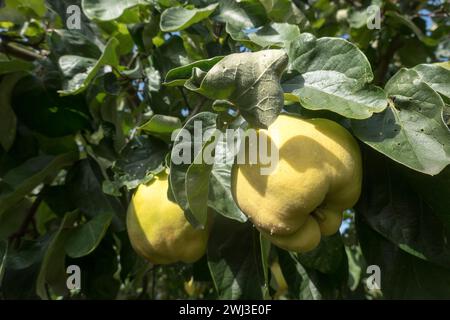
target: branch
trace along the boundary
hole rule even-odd
[[[403,42],[398,34],[397,36],[392,39],[385,53],[381,55],[378,61],[378,66],[375,73],[375,79],[374,81],[376,85],[383,86],[385,83],[387,73],[391,62],[397,50],[402,46]]]
[[[4,39],[1,39],[0,46],[0,52],[1,52],[9,56],[10,55],[27,61],[31,61],[40,60],[45,58],[45,56],[38,53],[25,46],[20,45],[14,42],[5,41]]]

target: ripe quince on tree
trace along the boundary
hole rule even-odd
[[[169,185],[166,173],[158,176],[147,185],[143,184],[139,186],[130,203],[127,214],[127,228],[131,244],[136,252],[154,264],[169,264],[177,262],[193,263],[202,257],[205,253],[209,234],[209,229],[207,225],[204,230],[194,229],[186,219],[183,210],[175,203],[168,199],[167,194]]]
[[[275,169],[268,175],[261,174],[262,163],[258,162],[253,164],[249,163],[236,165],[233,174],[232,192],[237,203],[241,209],[255,225],[273,244],[288,251],[307,252],[318,246],[322,235],[332,235],[338,231],[343,218],[343,211],[354,206],[360,196],[362,179],[362,164],[359,146],[351,134],[338,123],[325,119],[302,119],[287,115],[281,115],[266,129],[259,129],[257,135],[265,134],[276,148],[273,152],[279,152],[279,161]]]

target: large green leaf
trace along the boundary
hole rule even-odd
[[[210,179],[208,199],[208,205],[225,217],[242,222],[247,221],[247,218],[237,205],[233,197],[231,189],[232,169],[234,161],[234,153],[229,148],[226,139],[222,136],[215,148],[215,161],[210,175]]]
[[[203,226],[206,221],[206,214],[208,194],[209,175],[213,164],[208,164],[203,161],[204,148],[215,133],[217,115],[210,112],[203,112],[192,117],[178,133],[175,138],[171,154],[170,177],[170,183],[173,194],[177,203],[185,210],[191,209],[194,218],[196,222]],[[199,188],[203,191],[198,192]]]
[[[107,233],[95,250],[90,254],[81,258],[74,259],[67,257],[67,264],[80,266],[81,272],[81,293],[88,299],[101,299],[105,300],[118,299],[117,294],[121,284],[118,277],[119,265],[118,253],[115,247],[117,244],[109,233]]]
[[[371,229],[365,221],[363,215],[356,214],[357,229],[363,253],[368,265],[374,265],[379,266],[381,273],[381,288],[384,298],[389,299],[450,299],[450,271],[448,267],[446,268],[434,265],[407,253]]]
[[[303,33],[296,41],[292,42],[288,52],[290,60],[290,68],[300,73],[283,82],[283,87],[289,99],[300,102],[304,108],[315,110],[329,110],[349,118],[360,119],[368,118],[374,113],[378,113],[384,110],[387,105],[386,95],[382,89],[369,84],[373,79],[370,63],[364,54],[354,45],[344,39],[327,37],[318,39],[311,34]]]
[[[287,56],[283,50],[265,50],[260,52],[250,53],[248,52],[228,55],[206,73],[198,69],[193,70],[199,74],[191,81],[186,83],[185,86],[190,89],[200,93],[209,98],[215,100],[225,100],[231,105],[240,110],[243,117],[252,125],[259,127],[267,127],[273,122],[281,111],[284,104],[283,92],[280,83],[280,78],[287,64]]]
[[[84,13],[88,18],[93,19],[104,21],[112,20],[120,18],[128,10],[139,5],[149,5],[151,1],[143,0],[123,0],[119,1],[103,0],[82,0],[82,8]]]
[[[40,156],[35,158],[31,158],[21,165],[7,172],[3,178],[3,181],[9,186],[10,190],[0,193],[0,216],[6,210],[20,201],[36,187],[47,179],[55,176],[62,169],[67,166],[72,164],[78,158],[78,154],[70,153],[54,156]]]
[[[209,136],[202,146],[200,153],[196,155],[193,162],[189,167],[186,173],[185,180],[185,187],[188,204],[190,211],[201,226],[205,226],[208,218],[208,205],[209,191],[210,189],[209,184],[211,171],[213,167],[213,163],[204,162],[204,156],[209,148],[213,153],[216,144],[219,130],[217,130]],[[216,124],[215,119],[209,123],[206,130],[210,129],[215,130]],[[212,155],[211,159],[214,159],[214,155]]]
[[[450,194],[450,166],[447,166],[441,173],[435,176],[431,176],[408,170],[405,176],[414,190],[419,194],[428,205],[440,218],[447,228],[447,230],[450,230],[450,211],[447,209],[450,208],[450,197],[447,196]]]
[[[63,90],[58,92],[62,95],[75,95],[84,91],[103,66],[108,65],[116,68],[118,64],[118,58],[116,49],[119,45],[119,41],[115,38],[111,38],[107,44],[100,58],[96,62],[94,59],[71,55],[66,55],[59,58],[59,65],[65,77],[66,81]]]
[[[112,215],[109,213],[104,213],[96,216],[87,222],[71,230],[65,244],[65,251],[67,255],[73,258],[78,258],[89,254],[96,249],[106,232],[112,220]]]
[[[264,274],[259,237],[259,233],[254,229],[250,223],[243,224],[217,215],[208,244],[208,251],[207,255],[209,268],[217,291],[221,299],[262,299],[265,285]]]
[[[382,113],[378,114],[367,120],[361,121],[353,121],[352,126],[357,137],[378,151],[398,162],[412,169],[431,175],[435,175],[442,171],[450,162],[450,133],[443,120],[443,113],[444,103],[441,97],[426,83],[415,70],[402,69],[386,84],[386,91],[394,102]]]
[[[192,25],[201,21],[205,19],[211,15],[217,8],[218,4],[216,3],[203,8],[198,8],[190,9],[182,7],[172,7],[167,9],[161,14],[160,27],[162,31],[167,32],[177,31],[185,29]]]
[[[48,285],[57,295],[63,295],[67,293],[66,281],[65,256],[64,248],[69,232],[66,230],[72,226],[78,214],[77,212],[72,212],[66,214],[62,221],[60,226],[53,236],[46,250],[41,266],[37,280],[36,291],[41,299],[49,299],[52,297],[48,297],[46,286]]]
[[[448,209],[444,211],[444,215],[440,217],[435,208],[439,206],[438,202],[446,203],[446,190],[439,188],[432,192],[437,193],[435,198],[427,197],[428,203],[414,191],[415,187],[419,190],[431,185],[415,186],[415,182],[421,182],[421,179],[409,180],[405,178],[420,175],[405,168],[378,154],[366,147],[363,191],[357,207],[357,215],[363,216],[367,224],[385,238],[406,252],[419,258],[444,267],[450,266],[450,246],[447,241],[450,233],[444,226],[440,218],[446,219],[447,227],[449,223]],[[435,179],[428,176],[430,182]],[[448,188],[445,183],[441,186]]]
[[[100,167],[90,158],[79,161],[69,169],[66,180],[67,192],[69,193],[71,202],[83,213],[88,217],[93,218],[99,215],[109,215],[113,216],[112,224],[115,230],[119,231],[124,229],[124,222],[125,210],[122,206],[117,198],[105,194],[102,189],[102,182],[104,178],[102,175]]]

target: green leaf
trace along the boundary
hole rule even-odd
[[[448,181],[442,181],[407,169],[369,149],[365,155],[367,169],[365,170],[363,191],[356,210],[358,215],[364,217],[365,222],[374,230],[406,252],[419,258],[444,267],[450,266],[450,246],[447,240],[450,236],[450,232],[446,230],[440,218],[444,218],[448,227],[450,221],[448,210],[441,207],[443,215],[439,216],[436,209],[448,202]],[[431,187],[432,192],[424,193],[426,196],[425,201],[421,194],[415,191]],[[422,186],[415,183],[428,183]]]
[[[307,273],[305,269],[292,255],[287,252],[283,250],[277,249],[280,267],[288,285],[289,294],[293,299],[310,300],[318,300],[322,299],[322,295],[316,284],[311,280]]]
[[[348,14],[348,23],[351,28],[359,29],[367,26],[368,21],[373,21],[377,14],[377,10],[370,10],[369,11],[367,7],[359,9],[351,8],[350,7]]]
[[[384,110],[387,105],[386,95],[382,89],[368,84],[374,79],[370,64],[365,55],[354,45],[343,39],[326,37],[317,39],[312,34],[304,33],[296,41],[292,42],[289,49],[290,67],[301,74],[283,82],[283,89],[293,98],[301,103],[303,107],[313,110],[330,110],[348,118],[361,119],[369,118],[374,113],[378,113]]]
[[[0,54],[0,75],[17,72],[22,71],[31,71],[34,67],[33,63],[27,61],[15,59],[8,58],[8,57],[2,54]]]
[[[431,175],[435,175],[442,171],[450,162],[450,133],[443,120],[443,113],[444,103],[442,99],[429,85],[425,83],[415,70],[402,69],[386,84],[386,91],[395,101],[382,113],[378,114],[367,120],[361,121],[352,121],[352,127],[357,137],[373,148],[394,160],[412,169]]]
[[[307,253],[299,254],[293,254],[303,266],[317,270],[323,273],[333,273],[337,271],[341,266],[343,262],[346,257],[343,243],[340,234],[336,233],[335,235],[328,237],[323,237],[318,247],[312,251]]]
[[[118,291],[121,285],[118,274],[119,268],[119,264],[118,253],[115,247],[117,244],[108,232],[96,249],[90,254],[81,258],[75,259],[67,258],[67,265],[73,264],[79,266],[82,272],[81,283],[81,293],[88,299],[95,299],[112,300],[118,298]]]
[[[347,256],[349,267],[349,279],[348,286],[351,291],[355,291],[360,284],[363,274],[363,270],[366,271],[366,264],[363,257],[361,249],[362,248],[358,245],[350,246],[345,246],[345,249]]]
[[[242,116],[252,125],[259,127],[268,127],[276,118],[281,111],[284,104],[283,92],[279,82],[282,74],[287,64],[287,57],[284,51],[280,50],[265,50],[260,52],[250,53],[248,52],[228,55],[219,62],[205,75],[201,75],[195,84],[198,88],[194,88],[194,82],[190,83],[189,89],[196,91],[213,100],[227,100],[241,111]],[[197,82],[201,79],[201,83]]]
[[[53,87],[54,83],[33,75],[28,75],[17,82],[13,94],[12,105],[18,119],[25,124],[31,129],[49,137],[60,137],[76,133],[80,130],[89,126],[89,119],[87,107],[82,96],[74,97],[60,97]]]
[[[135,188],[140,184],[149,182],[153,177],[156,174],[164,170],[164,165],[165,157],[169,150],[167,145],[161,141],[157,139],[145,136],[138,136],[129,142],[111,168],[114,173],[114,179],[111,186],[116,193],[120,193],[119,189],[125,187],[130,190]],[[103,190],[105,190],[105,182],[103,185]],[[107,193],[112,195],[111,191]]]
[[[208,192],[204,184],[208,187],[207,179],[209,175],[211,165],[205,163],[203,156],[205,144],[207,144],[215,133],[217,115],[210,112],[203,112],[192,117],[178,133],[175,138],[171,154],[170,175],[170,185],[176,201],[184,210],[191,209],[195,221],[203,226],[207,218],[205,213],[207,202]],[[207,191],[204,195],[196,193],[196,188],[202,188]],[[174,159],[178,159],[175,164]],[[190,204],[194,207],[190,209]]]
[[[100,58],[96,61],[92,59],[83,57],[70,55],[62,56],[59,60],[59,65],[66,79],[66,82],[63,90],[58,92],[62,95],[76,95],[84,91],[103,66],[108,65],[115,67],[118,65],[118,57],[116,52],[119,42],[116,38],[111,38],[108,42]]]
[[[11,8],[15,8],[23,12],[29,13],[27,11],[27,10],[31,10],[37,17],[43,17],[47,11],[46,5],[44,0],[6,0],[5,3],[7,7]]]
[[[440,94],[450,99],[450,70],[446,69],[440,65],[426,64],[422,64],[412,68],[417,72],[421,78],[421,80],[427,84],[434,90]]]
[[[430,37],[426,36],[418,26],[407,16],[394,11],[388,11],[385,13],[386,17],[393,19],[393,21],[400,23],[404,25],[414,32],[418,39],[424,43],[429,46],[435,46],[439,44],[439,41]]]
[[[223,56],[218,56],[209,59],[199,60],[189,64],[172,69],[166,74],[164,85],[169,86],[183,86],[188,79],[192,77],[192,69],[197,68],[205,72],[209,71],[216,63],[223,59]]]
[[[114,21],[104,21],[102,22],[97,22],[103,32],[107,34],[107,38],[109,39],[113,38],[117,39],[120,44],[116,49],[117,55],[121,56],[129,54],[133,49],[134,44],[132,36],[130,34],[126,24],[125,23],[121,23]]]
[[[18,73],[13,74],[4,76],[0,83],[0,144],[5,151],[9,151],[13,144],[15,139],[16,133],[16,129],[17,119],[11,105],[11,98],[13,90],[15,85],[24,74]]]
[[[169,141],[172,134],[174,130],[181,128],[182,124],[180,119],[176,117],[168,116],[157,114],[155,114],[144,124],[138,128],[152,135],[163,139],[164,140]]]
[[[31,206],[31,201],[24,199],[14,206],[5,211],[0,217],[0,241],[6,240],[11,236],[18,230],[19,230],[25,218],[28,213]]]
[[[269,22],[264,6],[257,0],[239,1],[239,2],[232,0],[224,0],[220,2],[220,11],[216,19],[226,24],[226,32],[235,40],[247,45],[249,41],[245,32],[259,27]]]
[[[450,166],[447,166],[441,173],[435,176],[431,176],[411,171],[410,171],[405,175],[407,179],[412,187],[428,205],[440,218],[448,230],[450,230],[450,211],[447,209],[450,208],[450,197],[447,196],[450,194]]]
[[[265,26],[253,33],[249,33],[248,36],[249,40],[250,40],[261,47],[267,48],[268,47],[283,47],[288,46],[289,43],[295,40],[300,37],[300,29],[296,25],[285,23],[272,23]]]
[[[107,21],[117,19],[126,14],[128,10],[132,9],[137,6],[142,5],[148,6],[150,2],[146,0],[131,0],[112,2],[109,0],[82,0],[82,8],[85,15],[90,19],[95,19],[103,21]]]
[[[63,168],[72,164],[78,158],[78,154],[70,153],[54,156],[39,156],[28,160],[21,165],[7,172],[3,178],[3,181],[8,184],[11,189],[11,191],[0,194],[0,216],[9,208],[20,201],[36,187],[47,179],[56,175]]]
[[[227,140],[222,137],[217,144],[215,150],[215,159],[213,167],[210,174],[208,201],[208,205],[214,209],[215,211],[228,218],[241,222],[246,222],[247,218],[237,205],[231,192],[232,188],[231,184],[232,174],[232,169],[234,161],[234,153],[228,148]]]
[[[189,64],[193,62],[189,57],[184,46],[182,38],[176,35],[173,35],[155,52],[154,57],[155,66],[161,73],[162,77],[165,77],[166,73],[170,71],[171,69]]]
[[[380,267],[381,273],[381,290],[385,299],[450,299],[450,270],[430,263],[407,253],[372,230],[365,222],[362,215],[356,214],[356,220],[357,230],[363,253],[368,265],[376,265]]]
[[[63,295],[67,293],[66,281],[65,256],[64,246],[66,242],[68,234],[69,234],[66,229],[72,227],[73,224],[78,215],[77,211],[76,212],[67,213],[63,219],[59,228],[52,237],[47,249],[41,265],[36,285],[36,294],[43,299],[51,299],[47,295],[46,285],[47,285],[58,295]]]
[[[73,229],[70,233],[66,241],[65,248],[67,255],[73,258],[77,258],[85,256],[95,250],[104,236],[112,220],[112,215],[109,213],[104,213],[96,216],[87,222]]]
[[[268,16],[272,21],[279,22],[287,22],[292,24],[301,25],[301,27],[307,26],[308,22],[306,17],[300,9],[290,0],[259,0],[266,10]]]
[[[265,285],[264,274],[262,268],[261,245],[259,241],[259,233],[254,229],[250,223],[243,224],[217,215],[214,224],[208,244],[208,254],[207,252],[208,263],[213,280],[220,299],[262,299]]]
[[[193,162],[189,167],[186,173],[185,182],[186,194],[189,208],[199,225],[204,226],[206,225],[208,216],[208,210],[209,182],[211,171],[213,167],[213,163],[209,163],[205,162],[204,157],[207,149],[214,150],[219,135],[220,138],[220,132],[216,128],[216,119],[212,119],[211,123],[208,123],[205,129],[206,139],[201,149],[200,153],[196,155]],[[211,134],[206,135],[207,130],[212,130]],[[212,155],[211,159],[214,159],[214,155]]]
[[[102,189],[102,182],[104,178],[102,175],[100,167],[90,158],[81,160],[72,166],[67,175],[66,182],[67,192],[69,193],[71,202],[83,213],[88,217],[93,218],[99,215],[113,215],[112,225],[115,231],[119,231],[124,229],[124,220],[125,212],[117,198],[106,195]]]
[[[189,27],[194,24],[199,22],[205,19],[211,15],[217,8],[218,4],[212,4],[204,8],[194,9],[189,9],[182,7],[174,7],[166,9],[161,15],[160,25],[161,31],[165,32],[169,32],[183,30]]]
[[[56,55],[58,58],[65,55],[69,55],[80,56],[88,58],[98,59],[101,55],[101,51],[99,48],[89,37],[78,30],[54,29],[50,35],[49,40],[52,55]]]
[[[20,248],[14,249],[12,246],[10,251],[6,262],[6,266],[8,270],[25,270],[36,264],[40,264],[47,248],[51,240],[51,236],[45,236],[33,241],[27,240],[23,242]]]

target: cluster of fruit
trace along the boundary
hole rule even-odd
[[[267,134],[277,148],[279,161],[276,169],[270,175],[262,175],[259,164],[236,165],[233,171],[232,190],[236,203],[249,218],[258,230],[275,245],[288,251],[307,252],[317,247],[323,235],[332,235],[338,231],[342,221],[342,214],[344,210],[352,207],[357,201],[361,192],[362,168],[361,156],[358,144],[350,133],[343,127],[335,122],[325,119],[302,119],[288,115],[280,115],[268,129],[260,129],[257,134]],[[190,263],[202,257],[206,251],[209,233],[209,226],[202,230],[194,229],[186,219],[183,210],[167,198],[168,178],[166,174],[162,174],[147,185],[141,185],[135,194],[130,205],[127,216],[127,224],[130,240],[135,250],[154,264],[167,264],[180,261]]]

